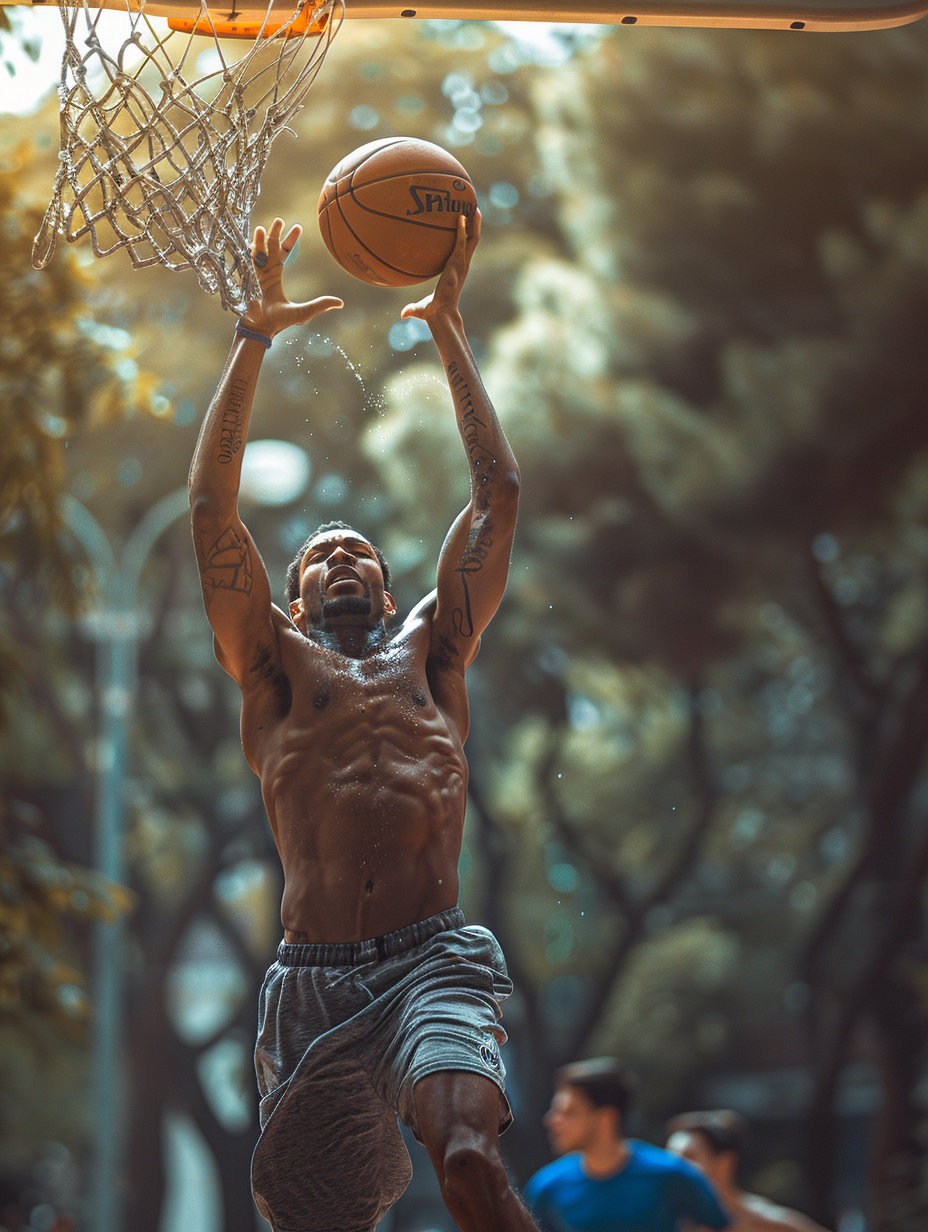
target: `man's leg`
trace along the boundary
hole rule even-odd
[[[415,1086],[414,1094],[419,1134],[436,1171],[445,1203],[461,1232],[536,1232],[536,1227],[525,1207],[511,1188],[498,1152],[499,1090],[492,1081],[478,1074],[464,1071],[442,1071],[423,1078]]]

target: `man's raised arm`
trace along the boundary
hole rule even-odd
[[[452,524],[442,548],[438,571],[437,601],[432,626],[432,652],[439,661],[466,670],[478,652],[480,635],[497,610],[505,590],[518,505],[519,469],[484,387],[464,331],[458,301],[480,234],[480,214],[477,210],[469,230],[464,215],[459,217],[456,247],[432,296],[403,310],[403,317],[417,316],[428,323],[445,368],[470,469],[471,499]]]
[[[243,686],[260,649],[277,645],[272,622],[271,592],[265,568],[237,509],[242,459],[259,371],[269,340],[286,327],[307,321],[327,309],[342,306],[342,301],[326,296],[305,304],[291,304],[282,289],[282,266],[301,233],[297,225],[282,239],[283,221],[277,218],[268,232],[257,226],[253,246],[263,300],[251,303],[239,327],[216,393],[205,417],[193,458],[188,481],[194,542],[206,610],[215,638],[219,662]]]

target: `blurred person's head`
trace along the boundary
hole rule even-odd
[[[739,1159],[747,1123],[740,1115],[730,1110],[715,1110],[704,1112],[690,1112],[681,1114],[671,1119],[666,1125],[667,1149],[692,1162],[715,1185],[723,1188],[735,1186]]]
[[[624,1120],[631,1106],[635,1081],[613,1058],[598,1058],[592,1060],[577,1062],[562,1067],[555,1073],[555,1093],[543,1123],[548,1132],[553,1150],[560,1155],[578,1151],[588,1152],[622,1140]]]

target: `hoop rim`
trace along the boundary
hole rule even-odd
[[[332,11],[328,0],[304,0],[298,13],[287,21],[269,22],[266,15],[259,21],[237,19],[233,21],[209,14],[205,20],[198,14],[193,18],[169,17],[167,22],[169,29],[176,32],[207,37],[249,40],[255,41],[260,38],[270,38],[286,27],[285,37],[320,36],[326,30]]]

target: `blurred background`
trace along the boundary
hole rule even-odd
[[[581,1056],[615,1054],[640,1075],[634,1134],[661,1144],[664,1119],[685,1109],[731,1106],[751,1120],[744,1184],[845,1232],[917,1232],[928,1218],[928,25],[845,35],[400,21],[346,22],[298,120],[272,151],[254,220],[302,221],[307,229],[286,274],[292,298],[341,294],[347,308],[280,339],[263,364],[242,508],[279,594],[286,565],[311,528],[346,517],[385,549],[402,611],[430,589],[443,533],[466,498],[467,470],[437,354],[419,324],[398,319],[411,293],[367,287],[338,269],[314,224],[321,180],[351,148],[393,133],[424,137],[453,150],[473,175],[486,225],[462,305],[474,350],[523,471],[523,502],[507,596],[472,671],[471,787],[461,867],[465,913],[498,933],[514,980],[505,1055],[516,1122],[502,1146],[517,1183],[551,1158],[541,1124],[556,1065]],[[255,779],[240,754],[237,689],[215,663],[199,593],[182,492],[197,431],[225,359],[234,321],[185,274],[132,269],[123,254],[97,262],[85,244],[60,250],[47,272],[31,269],[30,247],[51,190],[57,146],[57,15],[13,10],[0,38],[0,467],[0,700],[3,710],[0,917],[0,1224],[12,1232],[103,1232],[93,1187],[117,1175],[132,1232],[253,1232],[247,1167],[257,1130],[251,1053],[257,992],[279,937],[279,870]],[[387,1232],[450,1229],[424,1153],[414,1146],[415,1177]]]

